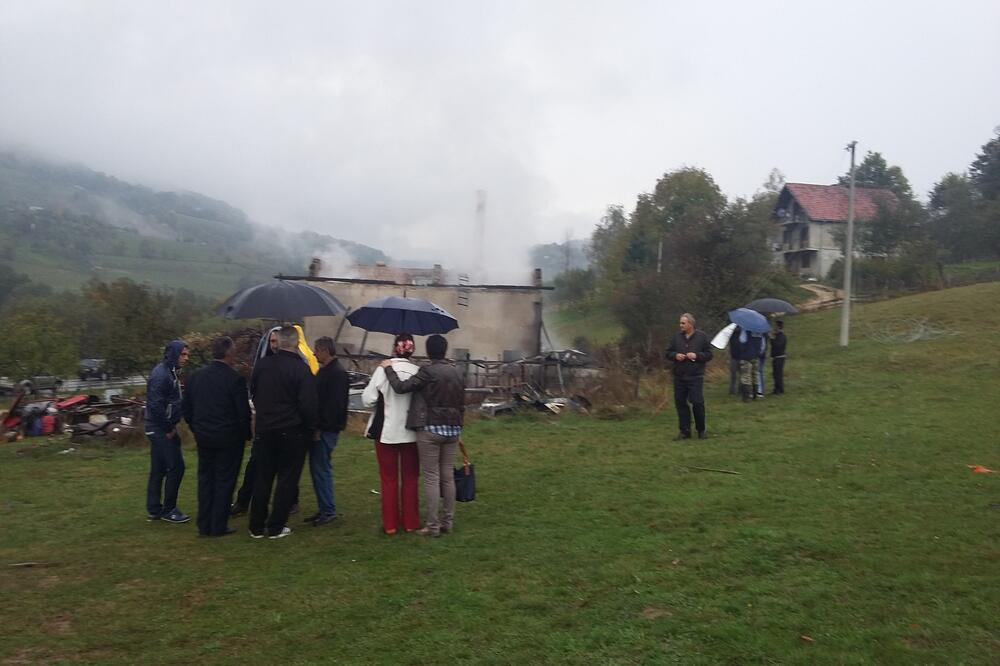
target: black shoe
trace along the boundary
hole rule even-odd
[[[163,521],[176,524],[181,524],[190,521],[190,516],[175,508],[168,513],[165,513],[160,516],[160,520]]]
[[[691,438],[691,436],[690,432],[681,432],[676,436],[674,437],[674,441],[686,440]]]
[[[300,507],[298,503],[294,503],[296,504],[293,504],[289,511],[289,515],[294,515],[299,513],[300,509]]]
[[[328,524],[336,520],[338,516],[334,513],[329,514],[321,514],[312,522],[313,526],[318,527],[323,525]]]
[[[708,438],[707,432],[703,430],[702,431],[698,431],[698,438],[699,440],[703,440]]]
[[[227,536],[233,534],[237,532],[237,529],[232,527],[227,527],[224,532],[214,534],[208,536],[217,537],[215,538]]]
[[[322,516],[322,512],[317,512],[312,515],[302,520],[306,523],[311,523],[316,521]]]
[[[229,515],[232,517],[236,517],[241,516],[247,513],[248,508],[238,503],[235,503],[231,506]]]

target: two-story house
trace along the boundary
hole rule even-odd
[[[799,183],[786,183],[779,195],[772,217],[777,223],[773,244],[776,262],[781,263],[791,272],[804,277],[825,277],[835,262],[843,256],[842,246],[834,230],[845,230],[848,214],[849,188],[837,185],[819,185]],[[890,190],[855,187],[855,223],[862,223],[875,217],[880,205],[894,206],[899,204],[895,195]]]

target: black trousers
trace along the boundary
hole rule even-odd
[[[252,443],[250,456],[244,472],[244,480],[237,493],[236,504],[245,509],[249,507],[251,503],[255,481],[257,438],[256,436]],[[294,505],[299,503],[299,488],[296,484],[296,491],[292,503]]]
[[[257,444],[258,438],[255,436],[252,442],[250,454],[248,462],[244,472],[243,482],[238,491],[235,503],[245,509],[250,505],[253,493],[253,488],[255,481],[256,459],[258,445]]]
[[[243,441],[231,441],[227,442],[198,440],[198,471],[197,475],[198,491],[198,505],[197,522],[199,534],[207,536],[223,535],[227,530],[230,504],[242,461],[244,445]]]
[[[249,530],[254,534],[262,534],[265,530],[270,534],[277,534],[286,525],[290,509],[297,496],[299,480],[310,440],[303,429],[261,431],[257,445],[253,493],[250,508]],[[274,502],[268,513],[272,487],[274,487]]]
[[[674,399],[679,421],[679,431],[690,436],[691,430],[691,413],[693,408],[695,424],[698,432],[705,432],[705,409],[703,392],[704,376],[696,377],[674,377]],[[692,409],[687,406],[690,401]]]
[[[772,358],[772,375],[774,387],[773,392],[776,394],[784,394],[784,377],[783,375],[785,362],[786,358]]]

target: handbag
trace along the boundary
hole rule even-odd
[[[476,494],[476,490],[475,469],[469,458],[463,442],[459,439],[459,446],[461,450],[463,458],[463,466],[454,469],[454,477],[456,500],[460,502],[469,502],[475,500]]]
[[[381,435],[384,425],[384,417],[385,405],[383,397],[380,392],[378,397],[374,414],[365,436],[370,439],[377,441],[381,441]]]

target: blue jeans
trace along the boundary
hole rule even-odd
[[[147,511],[150,516],[157,516],[171,512],[176,508],[179,486],[184,475],[185,467],[181,447],[181,439],[175,430],[174,437],[168,438],[163,430],[147,427],[146,434],[150,443],[150,470],[147,488]]]
[[[336,514],[336,510],[334,498],[334,483],[331,456],[337,444],[339,432],[321,432],[320,439],[311,443],[309,454],[309,467],[319,512],[323,514]]]

